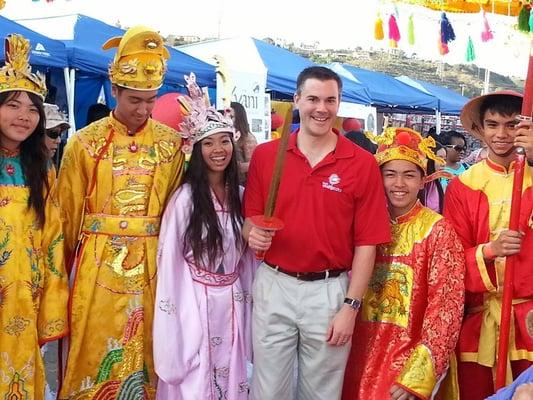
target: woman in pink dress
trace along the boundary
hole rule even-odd
[[[155,369],[159,377],[157,400],[207,400],[224,399],[239,400],[248,398],[246,363],[251,355],[250,323],[251,305],[251,285],[254,269],[254,258],[242,240],[241,192],[238,182],[238,168],[234,149],[236,140],[231,120],[220,114],[212,107],[207,107],[193,75],[187,79],[190,97],[183,100],[182,106],[190,112],[181,127],[186,144],[185,149],[193,149],[183,184],[171,198],[164,215],[159,239],[158,272],[154,326],[154,355]]]

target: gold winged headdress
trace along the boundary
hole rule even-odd
[[[0,92],[15,91],[24,91],[33,93],[44,99],[47,92],[45,78],[38,72],[33,74],[29,62],[30,42],[22,36],[17,34],[12,34],[5,38],[5,64],[0,70]]]
[[[162,86],[165,72],[166,72],[166,60],[170,58],[169,50],[164,46],[164,41],[160,34],[149,28],[142,26],[136,26],[129,29],[123,37],[115,37],[108,40],[102,47],[105,50],[118,46],[117,52],[109,68],[109,75],[112,83],[122,87],[137,90],[155,90]]]

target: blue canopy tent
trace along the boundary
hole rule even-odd
[[[459,115],[463,107],[469,99],[449,89],[427,82],[407,77],[408,76],[401,76],[396,78],[398,80],[417,89],[425,92],[439,99],[439,110],[441,114],[452,115]]]
[[[15,33],[20,34],[30,41],[31,48],[30,53],[30,63],[34,70],[38,70],[46,75],[49,92],[49,96],[47,100],[55,103],[62,109],[66,110],[68,106],[67,93],[68,59],[67,54],[67,50],[63,42],[49,38],[30,29],[11,20],[0,16],[0,37],[3,38],[10,34]],[[0,54],[0,61],[4,64],[6,58],[3,50]]]
[[[343,64],[341,67],[347,71],[364,86],[368,89],[372,101],[372,105],[376,106],[379,112],[416,113],[424,112],[427,113],[433,113],[439,108],[439,102],[436,97],[402,82],[387,74],[364,69],[349,65]]]
[[[111,89],[109,81],[107,77],[108,67],[113,58],[116,51],[112,49],[105,51],[100,48],[109,38],[124,35],[125,30],[106,24],[98,20],[82,15],[78,15],[74,28],[74,39],[66,42],[68,48],[71,66],[77,69],[81,72],[77,81],[80,85],[75,96],[78,126],[84,126],[88,107],[97,100],[102,84],[106,95],[106,102],[110,107],[114,107],[114,100],[110,93]],[[171,56],[167,64],[167,72],[165,78],[165,87],[160,90],[160,95],[184,85],[183,75],[195,71],[199,85],[215,87],[216,83],[215,71],[212,66],[177,50],[167,46]],[[93,99],[88,103],[87,98]]]
[[[280,47],[272,45],[257,39],[253,39],[254,43],[261,58],[267,70],[267,88],[280,98],[287,99],[292,97],[296,89],[296,79],[298,75],[304,68],[315,65],[312,61],[302,56],[298,55]],[[341,77],[343,81],[343,87],[342,100],[348,102],[367,105],[371,103],[370,95],[364,86],[354,81]]]
[[[55,32],[53,36],[65,42],[68,52],[68,58],[71,69],[70,83],[75,83],[74,108],[76,115],[76,124],[78,128],[85,126],[87,110],[90,105],[96,102],[103,86],[107,104],[114,107],[114,100],[110,94],[110,86],[108,78],[108,67],[115,54],[115,49],[104,51],[101,47],[110,38],[124,35],[125,30],[107,24],[93,18],[78,14],[68,16],[21,20],[22,23],[44,32],[49,30],[51,25],[60,25],[64,28],[59,32]],[[214,67],[173,48],[168,47],[171,57],[168,61],[164,85],[158,94],[163,94],[169,90],[177,91],[183,89],[184,81],[183,75],[194,71],[201,86],[216,87],[216,77]]]
[[[4,38],[8,35],[14,33],[20,34],[30,41],[31,46],[30,57],[30,64],[39,66],[63,68],[68,67],[67,49],[62,41],[51,39],[28,28],[4,17],[0,16],[0,37]],[[0,61],[5,62],[5,55],[3,51],[0,55]]]
[[[111,37],[120,36],[124,36],[125,30],[106,24],[98,20],[82,15],[78,15],[77,20],[74,26],[74,36],[73,40],[65,41],[69,50],[70,65],[82,71],[107,75],[108,67],[116,52],[112,49],[105,51],[101,49],[102,45]],[[194,71],[197,77],[199,84],[203,86],[214,86],[215,82],[215,72],[212,66],[194,58],[171,47],[167,46],[171,56],[167,65],[168,69],[165,79],[165,84],[184,85],[183,75]]]

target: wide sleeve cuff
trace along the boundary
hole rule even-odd
[[[496,287],[493,284],[489,276],[487,268],[487,264],[485,262],[482,249],[485,244],[482,244],[477,246],[475,253],[475,258],[480,277],[487,291],[493,292],[496,291]]]
[[[436,377],[434,364],[428,348],[423,345],[418,345],[413,351],[403,368],[402,372],[396,380],[397,383],[405,388],[409,391],[424,399],[429,399],[437,381]]]

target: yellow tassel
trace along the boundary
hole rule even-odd
[[[376,40],[383,40],[384,38],[383,22],[379,13],[378,15],[375,23],[374,36]]]

